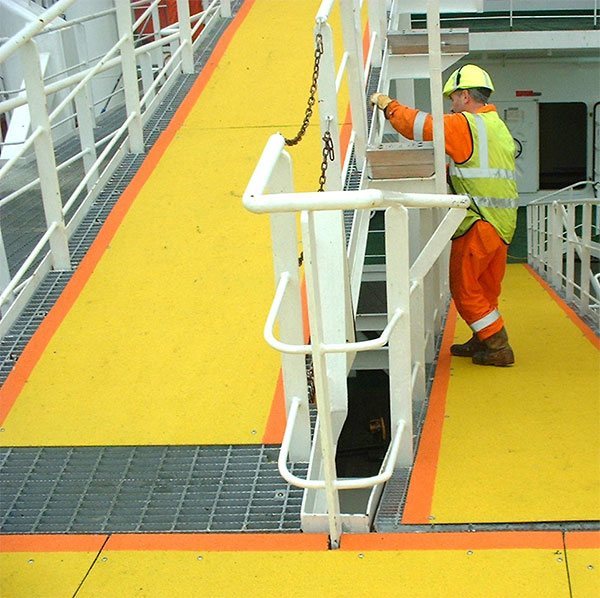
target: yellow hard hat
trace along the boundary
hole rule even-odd
[[[443,90],[443,96],[448,97],[455,91],[459,89],[486,88],[494,92],[494,87],[491,79],[489,75],[486,71],[475,65],[467,64],[454,71],[449,78],[446,83]]]

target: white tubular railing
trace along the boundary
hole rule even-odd
[[[6,333],[19,314],[32,291],[26,283],[34,288],[49,269],[69,270],[72,265],[67,241],[126,152],[139,153],[145,151],[143,127],[180,74],[193,72],[193,48],[221,17],[231,17],[230,0],[205,1],[202,13],[190,15],[188,0],[177,0],[178,20],[170,29],[172,33],[168,36],[158,17],[159,0],[142,3],[128,0],[113,0],[113,7],[95,14],[64,21],[61,16],[70,12],[79,0],[58,0],[0,46],[0,65],[17,56],[21,61],[25,87],[7,93],[0,105],[0,116],[5,115],[9,123],[17,108],[27,105],[31,122],[29,134],[18,142],[0,143],[3,161],[0,165],[0,210],[30,193],[39,185],[41,200],[46,218],[46,231],[30,241],[35,250],[21,263],[13,263],[4,244],[9,234],[0,232],[0,338]],[[116,17],[117,29],[104,32],[117,42],[103,54],[86,63],[78,58],[77,38],[81,27],[94,25],[102,17],[102,26],[108,28],[108,15]],[[126,106],[126,114],[121,124],[101,140],[95,140],[96,105],[109,103]],[[39,47],[53,36],[54,46],[64,53],[66,67],[57,72],[42,73]],[[2,188],[6,176],[34,153],[37,171],[16,190]],[[57,164],[54,159],[57,136],[78,135],[82,150]],[[70,164],[69,179],[74,168],[81,167],[81,177],[69,197],[61,197],[61,174]],[[91,86],[106,81],[107,77],[114,77],[110,94]],[[151,19],[154,33],[149,35],[135,33]],[[25,277],[38,262],[36,276]],[[49,244],[48,259],[38,261]],[[105,149],[97,156],[97,151],[102,145]],[[154,69],[157,58],[162,62]],[[9,268],[16,272],[11,278]]]
[[[284,138],[277,133],[269,139],[243,196],[243,204],[251,213],[271,213],[275,269],[276,293],[265,324],[264,335],[268,343],[285,357],[300,359],[293,363],[283,361],[283,380],[296,380],[304,376],[304,354],[312,355],[319,424],[323,479],[300,479],[289,471],[287,461],[304,452],[296,444],[309,433],[306,388],[300,386],[300,393],[285,389],[288,420],[279,460],[280,471],[287,481],[304,488],[325,490],[331,544],[336,547],[341,533],[338,490],[370,487],[387,481],[397,465],[410,466],[413,456],[412,436],[413,400],[422,400],[424,389],[416,388],[424,373],[424,359],[420,352],[414,360],[411,350],[411,295],[422,298],[422,280],[444,248],[465,213],[470,200],[465,196],[434,194],[411,194],[371,189],[355,191],[331,191],[311,193],[293,193],[290,158],[284,148]],[[347,370],[330,357],[377,349],[387,344],[389,353],[390,412],[393,425],[391,442],[383,471],[376,477],[338,480],[335,467],[336,425],[331,415],[343,412]],[[347,305],[348,270],[342,266],[346,258],[343,227],[321,230],[318,215],[359,208],[364,209],[386,209],[386,274],[388,323],[379,338],[361,342],[335,340],[330,323],[334,320],[343,333],[343,318]],[[410,269],[409,264],[407,207],[429,209],[448,208],[447,216]],[[302,313],[300,305],[299,270],[296,254],[295,216],[301,214],[310,337],[310,345],[302,337]],[[328,235],[327,242],[336,245],[335,234],[342,238],[339,252],[333,254],[320,245],[318,237],[324,232]],[[417,309],[416,329],[422,329],[422,313]],[[282,339],[277,340],[273,331],[277,321]],[[305,421],[298,425],[299,413]],[[282,308],[288,302],[285,316]],[[325,286],[330,294],[322,292]]]
[[[598,285],[598,273],[593,270],[593,257],[597,261],[600,257],[600,244],[597,239],[600,232],[600,182],[583,181],[551,193],[527,205],[528,263],[572,304],[576,306],[581,315],[588,317],[597,325],[600,314],[600,295]]]

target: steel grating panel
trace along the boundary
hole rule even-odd
[[[226,446],[23,448],[0,449],[0,480],[3,490],[0,496],[0,533],[96,533],[131,532],[188,532],[299,531],[302,490],[288,486],[277,471],[278,446]],[[306,475],[307,463],[293,465],[292,471],[297,475]]]

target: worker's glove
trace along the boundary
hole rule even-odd
[[[391,97],[381,93],[377,92],[370,95],[370,102],[374,105],[376,105],[379,109],[384,110],[392,101]]]

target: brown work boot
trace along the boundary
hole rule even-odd
[[[477,353],[485,350],[486,346],[484,342],[478,339],[474,333],[472,337],[469,341],[462,344],[453,344],[450,348],[450,352],[453,356],[468,357],[473,357]]]
[[[508,342],[508,336],[504,326],[501,330],[483,341],[485,346],[484,350],[474,354],[472,360],[474,364],[481,365],[490,365],[503,367],[513,365],[515,360],[513,351]]]

